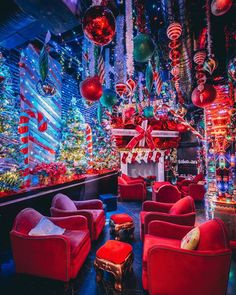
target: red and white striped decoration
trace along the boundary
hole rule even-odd
[[[101,53],[98,59],[98,74],[101,84],[105,83],[104,82],[105,76],[105,66],[104,59]]]
[[[92,158],[93,149],[92,134],[92,130],[90,125],[88,124],[86,124],[86,134],[87,150],[88,154],[90,158],[91,160]]]
[[[127,85],[124,83],[117,83],[115,86],[115,90],[117,94],[121,97],[123,97],[124,93],[125,94],[127,90]]]
[[[158,71],[155,75],[155,84],[157,95],[160,95],[162,88],[163,82],[161,76],[159,72]]]
[[[206,76],[204,72],[204,68],[203,65],[205,61],[206,57],[206,52],[203,50],[199,50],[201,51],[196,52],[193,58],[193,61],[198,65],[195,68],[196,72],[195,76],[197,80],[198,88],[199,91],[203,91],[204,89],[204,85],[206,82]]]
[[[167,31],[167,35],[170,40],[175,40],[179,39],[180,36],[182,32],[182,28],[180,24],[176,22],[175,22],[173,23],[172,23],[168,26]]]

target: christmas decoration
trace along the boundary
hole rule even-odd
[[[102,95],[102,86],[101,84],[98,76],[93,76],[95,77],[90,77],[86,79],[80,83],[80,92],[82,96],[83,97],[87,100],[93,102],[99,100]]]
[[[204,72],[203,65],[206,58],[206,52],[202,50],[197,52],[196,52],[193,59],[197,66],[195,67],[196,73],[197,82],[199,91],[203,91],[205,82],[206,82],[206,76]]]
[[[220,16],[228,12],[230,9],[233,3],[233,1],[231,0],[213,0],[211,3],[211,10],[212,14],[216,16]]]
[[[151,63],[149,62],[146,68],[145,81],[146,79],[146,88],[149,94],[150,93],[151,93],[153,85],[153,71]]]
[[[92,130],[89,124],[86,124],[86,128],[85,133],[86,131],[86,136],[87,148],[88,154],[91,160],[92,160],[93,145],[92,134]]]
[[[149,35],[145,34],[138,34],[134,39],[134,60],[137,62],[142,62],[140,63],[146,62],[150,60],[153,54],[155,49],[155,45],[153,41]]]
[[[143,115],[145,118],[149,118],[153,117],[154,113],[154,108],[151,106],[146,107],[143,111]]]
[[[101,46],[103,46],[109,44],[112,40],[115,34],[116,27],[115,20],[113,13],[106,7],[102,6],[90,6],[85,13],[83,20],[83,30],[86,37],[92,42],[96,45]]]
[[[115,91],[114,91],[110,89],[104,89],[103,92],[102,97],[101,95],[100,101],[101,105],[108,108],[112,108],[117,102],[117,99]]]
[[[155,86],[158,97],[159,96],[161,92],[163,83],[162,78],[160,72],[155,72],[154,75]]]
[[[129,77],[132,77],[134,71],[133,56],[134,52],[133,33],[133,27],[132,8],[132,0],[128,0],[126,1],[125,2],[125,12],[126,32],[126,65],[127,73]]]
[[[0,175],[0,193],[3,192],[13,191],[17,191],[20,187],[22,184],[22,180],[20,176],[19,172],[12,172],[8,171],[8,172],[1,174]]]
[[[236,81],[236,57],[232,59],[231,59],[228,64],[228,72],[230,79],[233,79],[231,80]]]
[[[58,153],[57,159],[67,164],[68,170],[72,172],[77,174],[84,173],[88,168],[88,158],[91,157],[91,134],[78,107],[75,98],[72,98],[67,114],[66,119],[63,125],[62,134],[62,138],[60,143],[60,147]],[[90,141],[86,142],[86,136],[88,136]],[[89,143],[89,149],[86,148]],[[87,135],[86,132],[86,127],[87,129]]]
[[[120,82],[124,82],[126,79],[125,74],[125,70],[124,51],[124,17],[123,15],[119,15],[116,20],[117,24],[116,40],[115,55],[115,84]]]
[[[208,57],[204,63],[204,70],[208,72],[211,76],[215,70],[216,69],[218,65],[216,59],[212,57]]]
[[[98,63],[98,75],[100,79],[101,84],[105,83],[104,82],[105,76],[105,67],[104,60],[102,55],[102,51],[99,56]]]
[[[20,117],[19,128],[18,130],[20,134],[20,139],[22,143],[20,152],[24,155],[24,165],[25,163],[24,170],[24,185],[25,187],[29,187],[31,182],[30,176],[29,165],[29,122],[31,118],[37,120],[38,127],[38,131],[43,132],[47,131],[47,122],[43,114],[34,109],[30,109],[32,110],[23,110]]]
[[[201,91],[197,88],[196,87],[192,93],[192,100],[193,104],[199,107],[205,107],[212,103],[215,100],[216,96],[216,92],[215,88],[211,85],[207,84],[205,84],[204,89]]]

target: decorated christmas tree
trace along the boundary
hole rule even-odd
[[[83,117],[76,103],[76,99],[72,98],[67,114],[66,118],[63,123],[62,138],[60,143],[60,147],[59,151],[58,160],[62,161],[66,163],[69,170],[74,173],[79,173],[77,174],[83,173],[87,170],[88,166],[88,162],[87,147],[85,129],[86,131],[86,125]]]
[[[1,166],[0,173],[10,170],[16,170],[17,164],[22,162],[21,159],[22,158],[19,149],[20,145],[19,140],[18,129],[19,113],[19,109],[16,104],[12,85],[12,81],[9,68],[6,64],[6,61],[1,52],[0,53],[0,160]]]
[[[93,128],[93,167],[95,170],[108,169],[115,169],[119,167],[119,154],[117,150],[116,143],[112,135],[112,133],[110,123],[108,120],[102,120],[102,124],[100,124],[96,121],[95,120],[92,130]]]

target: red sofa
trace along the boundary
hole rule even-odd
[[[122,201],[126,200],[127,201],[142,201],[146,200],[146,196],[147,194],[146,189],[146,185],[144,181],[136,180],[127,182],[124,178],[120,177],[118,177],[118,184],[120,197]]]
[[[154,221],[149,224],[148,233],[145,237],[143,253],[143,263],[142,280],[144,289],[148,291],[150,295],[164,294],[169,295],[221,295],[226,294],[231,258],[231,252],[229,246],[229,242],[224,224],[220,219],[214,219],[204,223],[199,226],[200,232],[200,240],[196,250],[186,250],[180,248],[181,240],[193,227],[189,226],[183,226],[160,221]]]
[[[154,220],[160,220],[177,224],[193,226],[195,223],[195,218],[196,216],[194,200],[189,196],[188,196],[181,199],[174,204],[168,203],[164,203],[149,201],[144,202],[142,206],[142,210],[140,213],[140,235],[142,241],[145,233],[147,233],[149,223]]]
[[[153,186],[152,187],[152,201],[167,203],[174,203],[179,200],[180,200],[181,196],[181,192],[179,191],[177,187],[173,186],[172,184],[163,182],[163,185],[160,185],[159,182],[154,182]]]
[[[97,240],[105,225],[105,214],[103,209],[103,205],[102,201],[98,200],[78,201],[73,201],[67,196],[63,194],[59,193],[59,194],[55,195],[52,201],[52,204],[50,209],[52,217],[61,217],[66,216],[81,215],[86,217],[88,222],[88,226],[90,234],[92,240]]]
[[[21,273],[54,279],[66,282],[76,277],[87,256],[89,253],[91,246],[91,242],[86,218],[82,216],[75,216],[60,218],[47,218],[57,225],[67,230],[62,235],[40,236],[32,236],[28,235],[29,231],[36,226],[43,216],[38,212],[31,208],[27,208],[23,210],[16,216],[12,231],[10,233],[13,256],[17,273]]]

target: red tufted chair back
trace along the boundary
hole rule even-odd
[[[55,195],[52,201],[52,206],[50,207],[56,208],[61,210],[70,211],[76,211],[77,209],[73,201],[67,196],[61,193],[60,193],[56,195]]]
[[[38,212],[35,210],[31,208],[27,208],[23,210],[16,216],[13,227],[13,231],[14,230],[22,234],[23,234],[27,235],[31,229],[35,227],[43,216]]]
[[[229,249],[229,240],[227,231],[224,223],[221,219],[217,218],[215,218],[215,219],[207,221],[199,226],[200,232],[200,239],[197,250],[205,251],[203,250],[209,251],[211,250],[214,251],[226,249]]]
[[[152,200],[154,201],[166,203],[174,203],[181,199],[181,192],[174,186],[170,184],[165,184],[155,191],[153,193],[153,198]],[[155,183],[153,189],[155,190]]]
[[[180,214],[185,214],[193,212],[195,212],[195,206],[193,198],[189,196],[185,197],[176,202],[171,208],[169,212],[169,214],[179,215]]]

